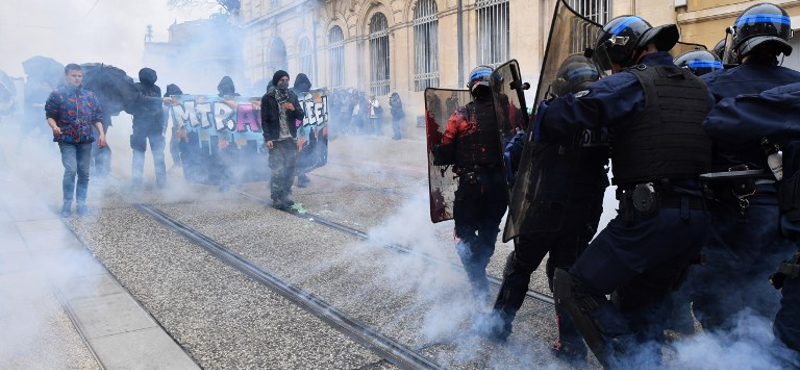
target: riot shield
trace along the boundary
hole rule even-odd
[[[535,127],[530,126],[509,204],[509,211],[502,240],[508,241],[519,235],[540,232],[554,232],[559,230],[567,214],[567,208],[580,158],[582,137],[587,133],[576,133],[575,137],[566,145],[533,142],[533,134]],[[591,48],[602,26],[579,15],[563,1],[558,1],[556,5],[547,46],[536,93],[535,107],[538,109],[541,102],[567,92],[574,93],[578,91],[558,91],[555,86],[569,86],[565,83],[564,67],[576,63],[582,63],[587,66],[594,66],[590,60],[582,56],[587,48]]]
[[[425,92],[425,117],[430,197],[430,216],[433,223],[449,220],[453,218],[453,202],[458,184],[458,180],[453,171],[453,166],[449,164],[440,165],[438,161],[434,161],[434,146],[440,144],[449,119],[458,107],[464,106],[471,101],[471,96],[468,90],[455,90],[428,88]]]
[[[536,98],[533,107],[538,108],[539,103],[551,96],[549,87],[557,80],[558,71],[563,63],[570,55],[578,53],[584,54],[588,48],[593,48],[598,32],[602,29],[601,25],[580,15],[567,5],[565,1],[561,0],[556,3],[544,58],[536,91]]]
[[[511,60],[496,68],[490,79],[490,86],[492,90],[495,106],[495,111],[502,144],[504,145],[516,134],[518,130],[524,130],[527,126],[528,120],[527,109],[524,96],[524,85],[520,77],[519,63],[515,60]]]

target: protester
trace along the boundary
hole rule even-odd
[[[70,64],[65,67],[65,85],[57,90],[52,92],[45,103],[45,110],[47,121],[53,133],[53,141],[58,143],[64,168],[64,173],[62,182],[63,198],[61,217],[70,217],[73,198],[77,198],[76,212],[80,215],[86,215],[89,211],[86,204],[88,188],[92,143],[97,140],[101,149],[106,146],[102,120],[102,114],[98,101],[93,93],[82,88],[81,84],[83,76],[82,68],[76,64]],[[97,138],[92,126],[96,128]],[[77,174],[77,190],[75,186]]]

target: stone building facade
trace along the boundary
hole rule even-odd
[[[556,0],[242,0],[239,20],[244,34],[245,76],[252,82],[269,78],[276,69],[286,69],[293,77],[300,72],[307,73],[314,85],[335,88],[352,87],[387,99],[387,94],[397,91],[408,104],[421,104],[424,87],[461,88],[468,72],[476,65],[485,64],[495,65],[513,58],[519,61],[524,79],[535,85]],[[743,9],[759,1],[702,0],[566,0],[578,11],[600,23],[622,14],[637,14],[654,24],[677,23],[682,30],[682,41],[703,44],[712,47],[724,34],[724,30]],[[774,0],[787,9],[795,25],[800,26],[800,1]],[[794,68],[800,67],[797,55],[784,62]]]

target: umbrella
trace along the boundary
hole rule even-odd
[[[48,82],[52,87],[56,87],[64,74],[64,65],[51,58],[42,56],[35,56],[22,62],[23,68],[29,80],[34,80],[38,82]]]
[[[100,63],[89,63],[81,65],[83,72],[83,79],[82,84],[84,88],[94,93],[97,97],[104,114],[109,115],[117,115],[123,110],[130,112],[139,97],[139,93],[134,84],[134,80],[121,69]]]

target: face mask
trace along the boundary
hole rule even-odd
[[[285,82],[279,82],[277,88],[277,89],[281,90],[285,90],[288,89],[289,85],[289,82],[287,81],[283,81]]]

